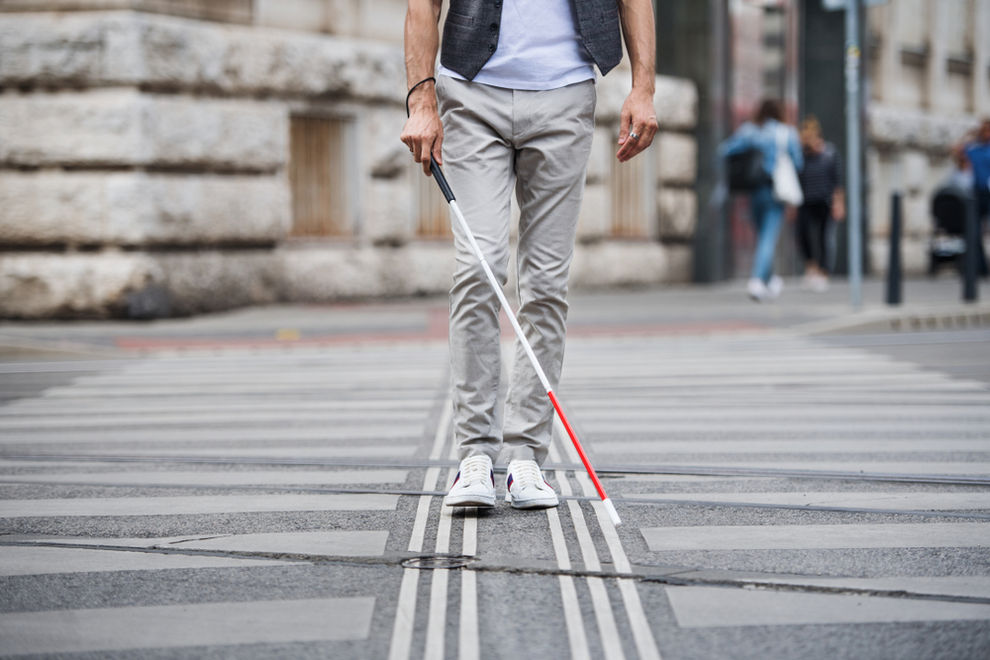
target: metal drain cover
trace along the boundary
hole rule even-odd
[[[425,555],[407,559],[402,562],[402,566],[406,568],[414,568],[424,570],[447,569],[452,569],[463,568],[475,560],[474,557],[462,555]]]

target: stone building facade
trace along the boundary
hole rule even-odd
[[[257,303],[304,302],[441,293],[449,288],[452,259],[446,205],[431,180],[422,176],[398,138],[404,119],[405,80],[401,39],[406,2],[393,0],[0,0],[0,316],[11,318],[88,317],[154,317],[197,313]],[[662,130],[651,152],[622,166],[613,157],[619,110],[629,84],[629,73],[620,69],[599,82],[598,120],[572,280],[576,288],[688,280],[697,210],[695,190],[697,93],[691,82],[658,77],[656,100]]]
[[[868,139],[866,161],[870,261],[875,271],[884,273],[888,261],[891,193],[897,190],[903,194],[904,230],[902,257],[907,272],[922,273],[928,268],[928,243],[932,234],[931,195],[946,177],[951,169],[950,149],[977,125],[981,117],[990,117],[990,0],[894,0],[867,10],[869,51],[867,61],[870,88],[866,106]]]

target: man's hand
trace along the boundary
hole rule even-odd
[[[626,162],[651,145],[658,128],[658,122],[651,94],[644,93],[634,89],[625,100],[620,114],[620,129],[618,141],[619,148],[616,156],[620,162]]]
[[[623,35],[631,65],[632,75],[632,90],[624,103],[621,111],[618,143],[619,147],[616,156],[620,162],[625,162],[650,146],[658,129],[658,122],[653,103],[655,88],[655,37],[653,3],[649,0],[618,0],[618,5]]]
[[[442,149],[443,131],[438,112],[434,89],[434,83],[430,81],[422,84],[413,91],[409,101],[410,113],[400,137],[401,141],[406,144],[417,163],[421,163],[425,174],[430,176],[430,162],[431,156],[442,166]]]

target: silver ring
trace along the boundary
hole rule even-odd
[[[637,133],[633,132],[632,131],[629,135],[629,138],[634,140],[638,140],[639,136]]]

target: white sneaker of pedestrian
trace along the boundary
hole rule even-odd
[[[779,297],[782,292],[784,285],[782,278],[774,274],[770,279],[767,285],[768,296],[773,299]]]
[[[557,495],[551,486],[545,481],[540,468],[534,460],[513,460],[508,464],[506,486],[506,500],[515,508],[522,509],[545,508],[556,507],[559,503]]]
[[[827,291],[829,287],[828,278],[824,276],[815,274],[804,275],[801,281],[801,288],[805,290],[817,293],[821,293]]]
[[[444,501],[446,506],[494,507],[496,495],[494,476],[491,459],[486,455],[475,455],[462,460],[456,477]]]
[[[747,292],[750,298],[758,302],[762,301],[768,297],[769,293],[766,286],[762,280],[758,278],[750,278],[747,284]]]

